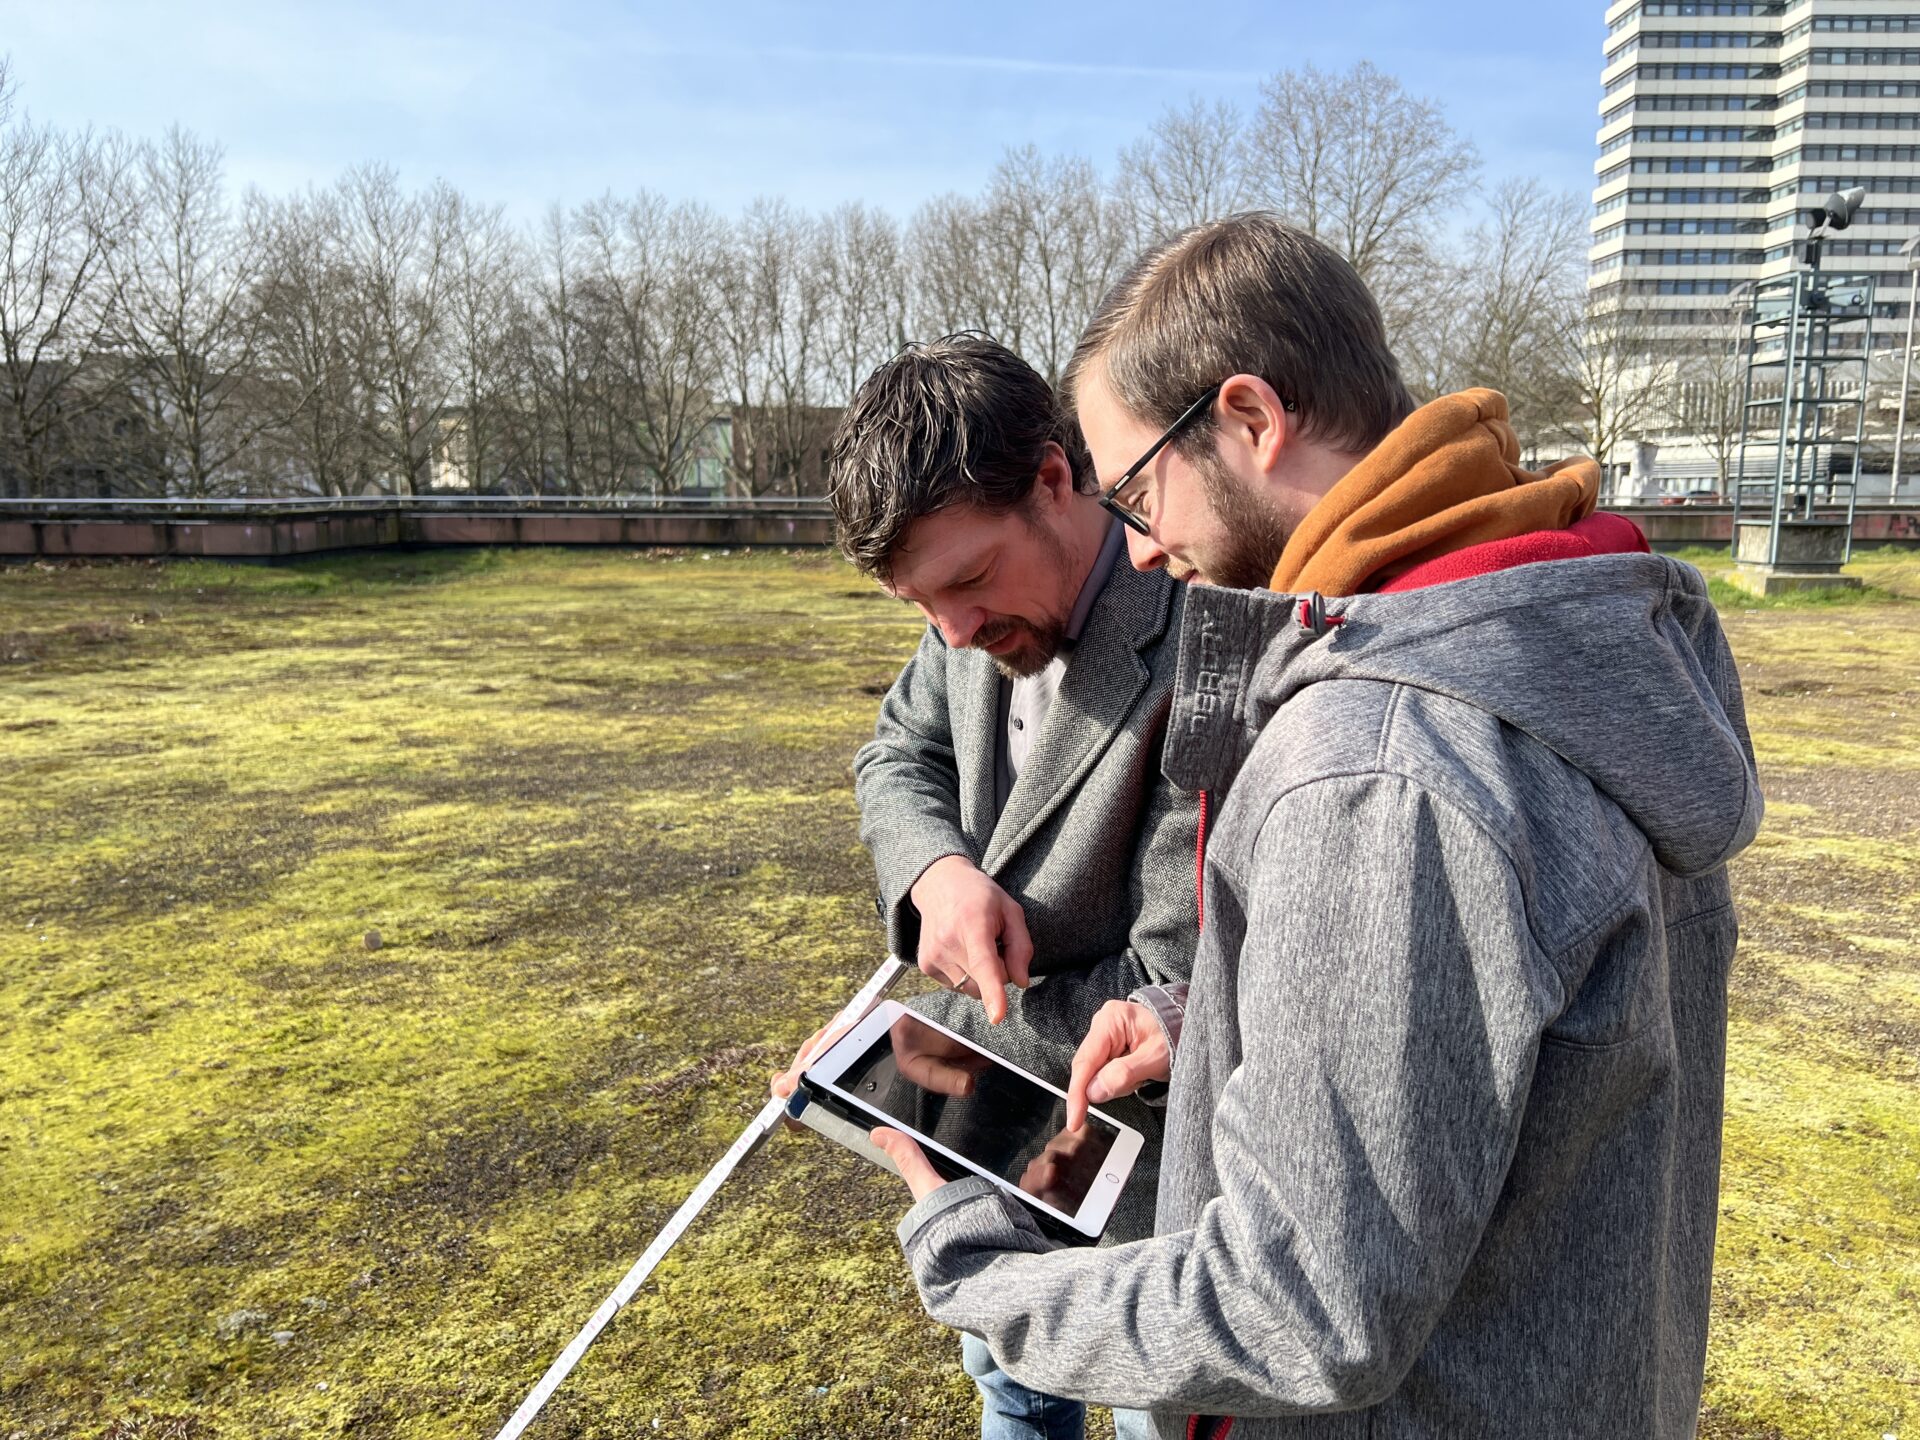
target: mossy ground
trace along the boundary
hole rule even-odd
[[[271,568],[179,564],[0,569],[0,1382],[0,1435],[219,1440],[288,1435],[432,1440],[490,1434],[759,1102],[767,1074],[880,956],[847,765],[918,626],[849,570],[824,557],[479,552],[324,559]],[[1920,608],[1920,557],[1867,557],[1878,596],[1855,606],[1729,608],[1773,809],[1761,841],[1737,869],[1747,936],[1736,979],[1723,1214],[1705,1430],[1715,1437],[1882,1435],[1920,1424]],[[548,1408],[548,1437],[965,1435],[973,1432],[973,1391],[916,1301],[891,1236],[898,1188],[811,1136],[783,1136],[726,1192]]]
[[[1886,549],[1861,552],[1853,568],[1869,587],[1853,600],[1763,604],[1735,589],[1713,586],[1737,654],[1770,813],[1758,842],[1733,869],[1743,925],[1733,984],[1726,1147],[1704,1434],[1710,1437],[1840,1437],[1920,1434],[1920,602],[1920,551]],[[1712,577],[1728,563],[1720,552],[1687,555]]]

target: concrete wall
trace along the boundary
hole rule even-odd
[[[824,547],[832,542],[831,520],[823,513],[649,514],[466,514],[431,512],[347,513],[324,515],[267,515],[248,520],[0,519],[0,556],[121,557],[176,556],[264,559],[341,550],[403,546],[498,545],[736,547]]]
[[[1674,550],[1696,545],[1730,546],[1734,532],[1732,507],[1608,507],[1604,508],[1635,520],[1656,550]],[[1920,544],[1920,509],[1863,508],[1856,512],[1853,534],[1854,544]],[[1742,511],[1742,523],[1769,518],[1766,512],[1749,506]]]
[[[822,547],[832,544],[831,519],[824,511],[738,511],[730,513],[532,512],[384,511],[264,515],[246,519],[36,519],[0,514],[0,556],[196,556],[243,559],[263,559],[365,548],[522,545],[654,547]],[[1731,507],[1614,507],[1640,525],[1657,549],[1676,549],[1694,545],[1725,546],[1733,539]],[[1920,543],[1920,508],[1862,509],[1853,528],[1856,543]]]

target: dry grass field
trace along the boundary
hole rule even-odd
[[[474,552],[319,559],[273,568],[133,564],[0,568],[0,1438],[449,1440],[489,1435],[763,1097],[766,1075],[881,957],[847,764],[917,630],[907,613],[827,557]],[[1737,868],[1747,936],[1737,971],[1721,1239],[1705,1431],[1713,1440],[1920,1435],[1920,555],[1865,556],[1875,593],[1862,603],[1761,607],[1718,588],[1739,655],[1771,810],[1762,839]],[[921,1316],[890,1231],[903,1195],[815,1137],[781,1135],[729,1189],[582,1366],[540,1422],[540,1437],[966,1437],[973,1397],[948,1338]]]

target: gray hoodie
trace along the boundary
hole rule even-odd
[[[985,1339],[1009,1375],[1046,1392],[1152,1411],[1161,1437],[1187,1435],[1190,1415],[1235,1417],[1232,1437],[1692,1436],[1702,1383],[1720,1151],[1726,979],[1737,935],[1725,865],[1756,833],[1762,807],[1734,663],[1698,572],[1660,556],[1628,555],[1536,564],[1409,593],[1330,602],[1337,625],[1304,626],[1296,597],[1196,589],[1187,606],[1165,768],[1176,784],[1226,793],[1206,859],[1206,921],[1172,1079],[1155,1238],[1105,1250],[1053,1252],[1020,1210],[971,1180],[946,1186],[909,1212],[900,1234],[931,1315]]]

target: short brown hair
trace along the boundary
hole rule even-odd
[[[1044,378],[1011,350],[982,333],[962,331],[924,344],[909,344],[862,383],[836,427],[828,454],[828,487],[840,550],[862,571],[885,582],[891,572],[892,555],[914,521],[956,504],[972,504],[992,513],[1009,513],[1029,500],[1050,440],[1065,451],[1077,489],[1091,490],[1093,480],[1077,428]]]
[[[1134,417],[1154,428],[1165,428],[1212,386],[1237,373],[1259,375],[1296,406],[1302,436],[1353,453],[1370,451],[1415,408],[1387,342],[1380,308],[1352,266],[1329,247],[1270,212],[1250,212],[1190,227],[1144,253],[1108,293],[1077,346],[1062,383],[1070,401],[1090,367],[1101,366],[1114,397]],[[1211,427],[1203,420],[1177,442],[1191,455]]]

